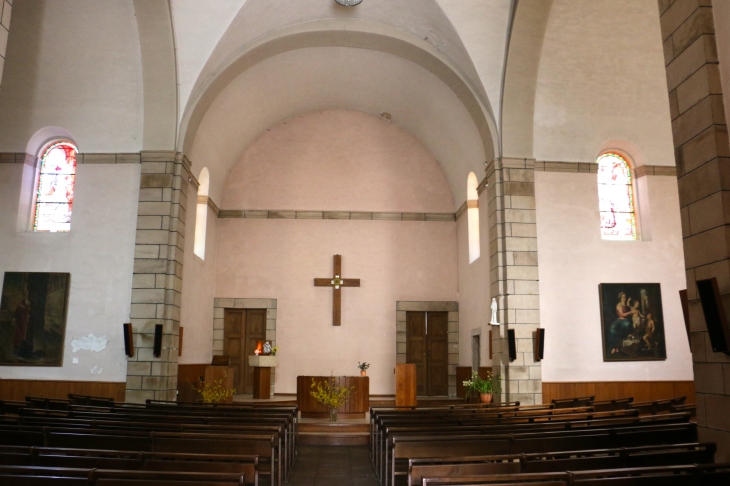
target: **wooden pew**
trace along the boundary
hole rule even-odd
[[[128,486],[132,485],[147,486],[172,486],[182,484],[202,486],[242,486],[246,485],[244,475],[221,473],[170,472],[133,471],[72,468],[56,468],[13,466],[0,466],[0,480],[5,480],[8,485],[49,485],[62,484],[94,486]]]
[[[460,478],[426,478],[422,479],[422,485],[438,486],[455,485],[513,485],[536,484],[542,485],[549,481],[562,481],[566,484],[574,485],[631,486],[705,486],[726,485],[730,479],[730,467],[723,465],[703,466],[688,465],[684,466],[667,466],[659,468],[629,468],[583,471],[571,471],[559,473],[491,474]]]
[[[557,431],[564,430],[588,430],[594,428],[628,428],[641,425],[684,423],[689,422],[689,415],[685,414],[642,417],[631,417],[602,419],[570,420],[563,422],[544,422],[528,424],[492,424],[481,426],[475,426],[461,425],[444,427],[427,425],[422,427],[397,427],[387,428],[382,434],[386,441],[378,445],[379,449],[374,465],[379,478],[385,476],[388,470],[388,459],[391,449],[389,438],[394,436],[405,437],[469,434],[496,434]]]
[[[601,401],[594,401],[593,406],[596,411],[600,411],[619,410],[631,408],[634,398],[632,397],[628,397],[626,398],[616,399]]]
[[[39,448],[0,446],[0,465],[15,465],[88,469],[138,470],[155,471],[202,472],[218,472],[244,474],[247,484],[258,484],[259,467],[258,456],[199,454],[145,453],[114,450],[91,450],[60,448]]]
[[[595,396],[588,396],[586,397],[580,397],[565,399],[552,399],[551,403],[555,409],[567,408],[574,408],[579,407],[592,406],[595,400]]]
[[[670,413],[672,406],[684,405],[686,400],[685,396],[668,399],[645,402],[632,403],[632,408],[638,410],[640,414],[648,414],[655,415],[659,413]]]
[[[502,455],[526,453],[554,452],[596,449],[600,447],[617,448],[621,447],[665,444],[692,443],[697,441],[696,424],[673,424],[630,427],[625,429],[618,428],[600,429],[583,431],[575,430],[495,435],[469,435],[406,437],[391,437],[391,450],[386,465],[388,473],[383,479],[385,485],[394,485],[397,477],[407,477],[407,467],[401,464],[409,459],[466,456]]]
[[[20,418],[20,423],[42,422],[44,418],[50,423],[61,423],[68,417],[95,417],[86,419],[80,418],[75,427],[89,429],[89,433],[97,434],[96,427],[109,429],[108,434],[117,436],[128,435],[130,431],[171,430],[181,432],[208,432],[241,434],[251,432],[255,434],[274,433],[278,442],[275,459],[277,467],[281,467],[285,479],[288,478],[296,453],[295,436],[291,434],[291,422],[287,416],[264,414],[257,414],[257,416],[237,416],[221,417],[202,415],[191,416],[185,415],[172,415],[113,413],[82,413],[50,411],[30,409]],[[149,446],[135,439],[116,439],[114,449],[150,451]],[[81,442],[74,442],[73,447],[88,448],[106,448],[98,443],[106,439],[99,439],[76,437],[77,436],[62,438]],[[47,440],[43,443],[16,443],[20,445],[35,445],[58,446],[64,445],[56,441],[51,443]],[[266,424],[272,424],[268,430],[263,429],[264,425],[243,425],[247,424]],[[121,435],[118,429],[122,429],[126,432]],[[275,427],[284,427],[285,431],[279,430]],[[137,419],[141,422],[130,422]],[[114,426],[115,420],[119,427]],[[130,425],[135,423],[136,427]],[[66,432],[75,433],[70,430]]]

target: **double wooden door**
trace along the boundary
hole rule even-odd
[[[253,394],[253,368],[248,363],[248,356],[254,355],[258,342],[265,341],[266,329],[266,309],[225,309],[224,318],[224,354],[230,356],[230,365],[234,370],[234,386],[237,393]]]
[[[417,395],[422,396],[443,396],[448,395],[448,312],[412,312],[408,311],[406,315],[406,363],[416,365],[417,381]]]

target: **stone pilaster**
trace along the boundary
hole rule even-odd
[[[178,349],[185,226],[185,215],[189,174],[189,163],[183,155],[170,152],[141,152],[141,171],[132,296],[130,316],[134,332],[135,356],[128,359],[127,372],[126,400],[130,402],[142,402],[147,399],[176,400]],[[153,357],[154,329],[157,324],[163,325],[162,352],[160,357]]]
[[[700,440],[718,443],[717,461],[730,460],[730,422],[726,419],[730,405],[730,357],[712,351],[696,287],[696,280],[716,277],[725,302],[726,310],[730,309],[730,175],[730,146],[724,108],[724,101],[720,77],[712,4],[711,0],[659,0],[659,6],[679,189],[690,315],[691,345],[694,367],[697,407],[697,418]]]
[[[490,249],[490,273],[491,295],[496,298],[499,306],[498,318],[501,325],[493,327],[492,339],[493,349],[493,367],[502,377],[502,401],[518,400],[523,404],[542,404],[542,389],[541,364],[534,360],[534,334],[540,323],[538,266],[534,178],[535,161],[528,159],[514,159],[502,158],[492,162],[487,166]],[[509,359],[507,330],[515,330],[517,358],[510,363]]]

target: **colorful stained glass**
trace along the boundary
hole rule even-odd
[[[598,181],[599,207],[601,222],[601,233],[603,239],[618,240],[636,240],[637,236],[632,175],[631,170],[626,160],[618,154],[612,153],[607,153],[600,156],[597,161],[598,165]]]
[[[36,199],[34,222],[34,231],[43,232],[69,232],[70,228],[74,191],[77,148],[68,142],[59,142],[50,146],[41,157],[41,162]]]

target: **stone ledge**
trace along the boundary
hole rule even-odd
[[[384,221],[400,221],[454,222],[458,217],[456,213],[425,213],[403,212],[373,212],[351,211],[311,211],[289,210],[243,210],[221,209],[216,208],[214,210],[218,209],[217,216],[222,219],[269,219],[314,220],[361,220]]]

